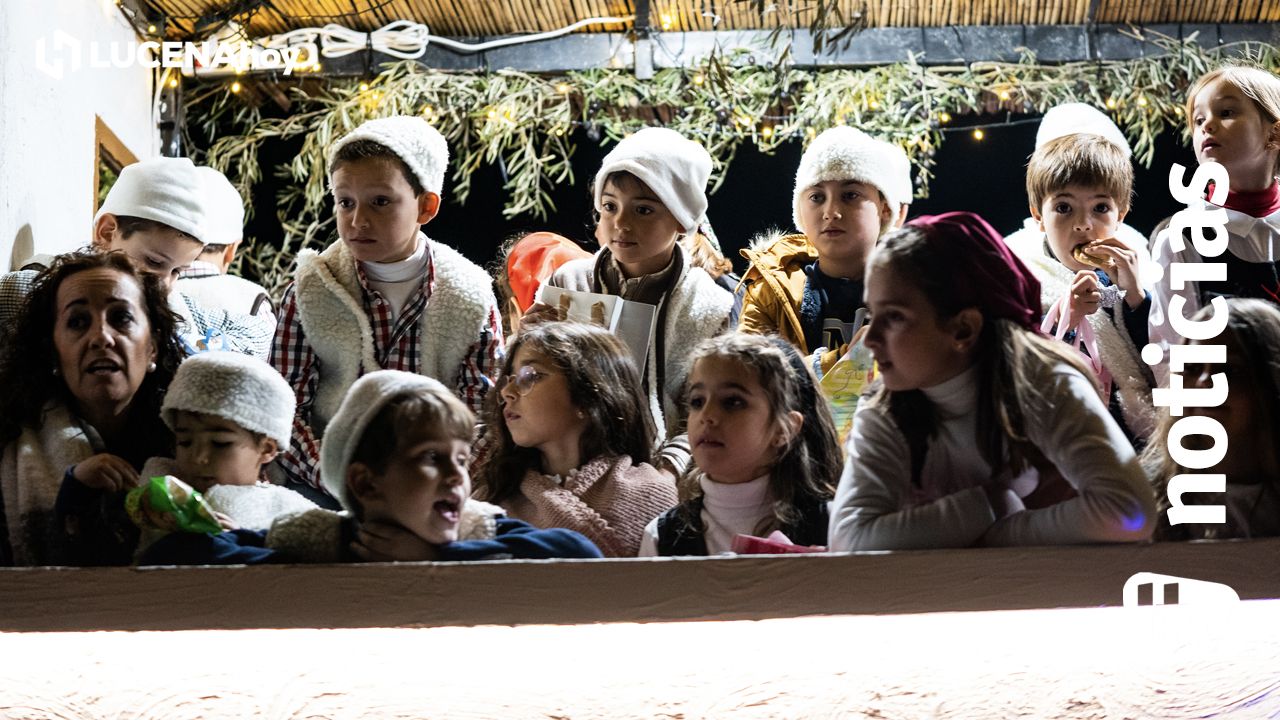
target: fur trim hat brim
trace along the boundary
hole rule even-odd
[[[846,126],[838,126],[826,130],[815,138],[803,155],[796,176],[793,198],[793,221],[800,232],[806,232],[800,212],[802,196],[807,189],[821,183],[835,180],[861,182],[877,188],[889,207],[891,217],[896,218],[902,204],[910,202],[911,185],[909,163],[902,163],[890,144],[876,139],[857,129]]]
[[[451,394],[441,382],[427,376],[396,370],[379,370],[364,375],[353,383],[325,430],[321,445],[321,482],[328,493],[339,500],[348,511],[352,508],[346,487],[347,470],[369,424],[391,400],[401,395],[431,392]]]
[[[276,369],[262,360],[235,352],[213,351],[198,354],[187,359],[179,366],[164,398],[161,414],[163,421],[173,430],[177,411],[185,411],[214,415],[231,421],[248,431],[262,434],[275,440],[280,450],[286,450],[290,444],[296,401],[293,390]]]
[[[106,214],[141,218],[166,225],[205,243],[209,242],[208,237],[205,185],[201,175],[189,158],[158,157],[128,165],[123,168],[94,217],[94,226]]]
[[[708,203],[705,190],[712,168],[712,159],[703,146],[670,129],[652,127],[643,129],[621,141],[604,159],[594,181],[594,204],[597,212],[602,212],[604,185],[610,175],[617,172],[627,172],[635,176],[653,191],[676,220],[684,234],[693,234],[706,211]]]
[[[328,169],[332,177],[334,159],[341,148],[357,140],[369,140],[381,144],[396,154],[409,168],[425,191],[441,195],[449,157],[447,142],[441,133],[422,117],[414,116],[395,116],[367,121],[331,145],[328,154]]]

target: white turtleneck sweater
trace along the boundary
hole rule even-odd
[[[703,474],[699,479],[703,495],[703,508],[701,518],[705,528],[704,538],[709,556],[732,552],[733,537],[738,534],[755,535],[757,525],[772,512],[773,499],[768,486],[769,476],[765,475],[744,483],[730,484],[715,482]],[[646,526],[639,553],[640,557],[657,556],[658,528],[658,517]]]
[[[1151,536],[1156,512],[1153,492],[1146,480],[1133,449],[1104,406],[1090,380],[1066,364],[1043,368],[1034,386],[1041,391],[1022,400],[1028,438],[1076,491],[1079,496],[1046,508],[1025,510],[1018,498],[1032,491],[1040,481],[1034,469],[1014,478],[1005,468],[992,468],[980,455],[976,434],[977,376],[974,368],[923,392],[939,409],[939,426],[928,447],[918,488],[911,480],[911,455],[906,440],[884,406],[860,405],[846,447],[847,459],[831,513],[830,547],[833,551],[916,549],[994,545],[1034,545],[1143,540]],[[1004,485],[1009,514],[997,519],[982,485],[992,480]]]
[[[402,260],[388,263],[362,262],[360,264],[366,276],[369,287],[379,293],[391,305],[393,322],[397,320],[405,305],[422,284],[429,258],[426,249],[425,237],[419,232],[417,246],[413,254]]]

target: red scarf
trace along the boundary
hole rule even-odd
[[[1253,191],[1229,192],[1223,207],[1238,211],[1255,218],[1259,218],[1268,216],[1280,209],[1280,183],[1273,182],[1271,186],[1261,191]]]

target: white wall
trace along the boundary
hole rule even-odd
[[[152,70],[135,64],[124,68],[89,68],[89,43],[95,41],[107,52],[113,42],[123,44],[139,41],[112,0],[3,0],[0,4],[0,271],[7,270],[15,259],[23,259],[29,251],[52,254],[87,244],[91,231],[95,161],[95,114],[99,116],[140,160],[157,155],[160,140],[151,115]],[[83,47],[81,68],[72,68],[68,59],[62,79],[53,78],[37,69],[37,40],[47,38],[47,59],[69,58],[70,52],[57,53],[53,41],[57,29],[77,39]]]

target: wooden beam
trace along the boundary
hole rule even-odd
[[[1151,572],[1226,584],[1243,599],[1280,598],[1279,538],[1252,541],[1069,547],[1050,547],[764,557],[627,560],[173,568],[16,568],[0,570],[0,631],[190,630],[197,629],[421,627],[768,619],[820,615],[866,615],[1119,606],[1126,581],[1137,572]]]

